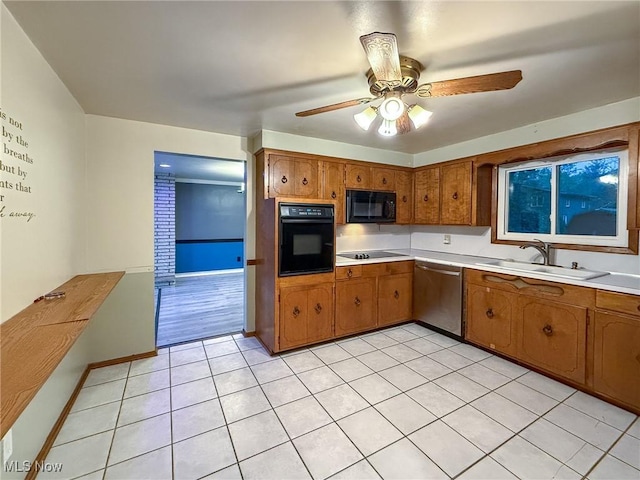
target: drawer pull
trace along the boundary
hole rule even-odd
[[[302,181],[302,184],[306,186],[309,183],[307,179],[306,178],[305,176]]]
[[[322,310],[322,307],[320,303],[317,303],[315,307],[314,306],[314,310],[315,310],[317,314],[320,314]]]
[[[458,193],[456,192],[454,192],[452,196],[453,199],[456,200],[458,199]]]
[[[399,299],[400,295],[398,291],[396,290],[395,289],[394,295],[395,299]]]
[[[427,194],[425,194],[423,198],[424,201],[427,202],[429,198]]]
[[[494,317],[494,313],[492,309],[490,307],[486,312],[486,316],[489,318],[493,318]]]
[[[551,325],[548,324],[544,326],[542,330],[543,332],[546,336],[550,336],[553,334],[553,330],[551,326]]]
[[[356,180],[359,184],[362,180],[360,176],[359,174],[356,178]]]
[[[348,278],[352,278],[353,274],[353,272],[350,268],[347,272],[347,276]]]
[[[637,307],[637,309],[640,313],[640,303]]]
[[[332,191],[331,196],[332,199],[336,199],[337,197],[336,192],[334,191]]]
[[[282,183],[285,184],[289,181],[288,180],[286,176],[283,176],[281,180]]]
[[[356,295],[354,302],[356,306],[360,306],[361,305],[361,301]]]
[[[402,200],[405,204],[408,200],[406,195],[405,194],[402,198]]]
[[[383,185],[387,185],[387,181],[386,177],[383,177],[382,181]]]
[[[292,313],[293,313],[293,316],[296,317],[300,314],[300,311],[298,307],[296,306],[295,306]]]

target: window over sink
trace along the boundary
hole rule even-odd
[[[499,165],[498,172],[497,240],[529,241],[535,238],[548,242],[567,244],[608,247],[628,247],[628,232],[626,228],[627,206],[628,150],[611,150],[577,154],[511,164]]]

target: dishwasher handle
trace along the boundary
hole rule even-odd
[[[453,276],[458,277],[460,276],[460,272],[444,270],[436,269],[428,267],[424,265],[416,264],[415,267],[425,271],[430,271],[435,272],[441,274]]]

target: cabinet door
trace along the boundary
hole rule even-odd
[[[411,172],[403,171],[396,171],[395,177],[396,199],[396,223],[401,224],[410,224],[412,220],[413,208],[413,175]]]
[[[635,318],[627,315],[606,313],[598,311],[595,315],[594,330],[594,382],[593,386],[596,391],[617,399],[635,408],[640,410],[640,318]]]
[[[336,309],[335,330],[336,336],[340,336],[372,329],[376,327],[376,278],[363,278],[359,279],[336,282]]]
[[[511,356],[516,354],[516,344],[514,318],[517,307],[517,295],[515,294],[472,284],[468,284],[467,290],[466,335],[467,340]]]
[[[413,273],[407,274],[400,274],[383,276],[379,277],[378,284],[378,326],[388,325],[412,319],[412,297]]]
[[[349,189],[371,189],[371,169],[370,167],[357,164],[352,164],[346,163],[346,187]]]
[[[472,165],[470,161],[458,164],[441,167],[441,215],[440,220],[442,224],[455,225],[471,225],[471,207],[472,203],[471,196],[471,181]]]
[[[380,190],[385,191],[391,191],[395,190],[395,171],[391,169],[380,168],[378,167],[371,168],[372,184],[371,188],[376,191]]]
[[[415,171],[414,180],[414,223],[419,224],[439,224],[440,220],[439,180],[440,174],[440,169],[436,167]]]
[[[292,157],[276,155],[269,155],[269,197],[284,196],[293,196],[295,193],[295,163]]]
[[[310,198],[318,198],[318,184],[318,162],[314,160],[301,159],[297,158],[295,159],[294,180],[295,188],[294,192],[295,196]]]
[[[324,162],[323,169],[323,198],[334,200],[336,201],[335,214],[336,224],[345,224],[345,212],[344,163]]]
[[[280,305],[279,348],[282,350],[331,338],[333,333],[333,284],[323,284],[312,286],[288,287],[280,289]]]
[[[550,372],[580,383],[585,383],[586,327],[588,312],[587,308],[553,302],[545,299],[540,299],[521,295],[519,299],[518,352],[518,358],[523,361],[532,364]]]

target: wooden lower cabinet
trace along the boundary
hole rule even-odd
[[[629,315],[596,311],[593,332],[594,339],[593,354],[593,388],[597,391],[622,402],[636,409],[640,409],[640,318]]]
[[[467,309],[466,338],[470,341],[499,352],[512,356],[516,354],[515,322],[514,321],[517,310],[517,302],[518,298],[516,294],[477,285],[469,284],[467,291]]]
[[[413,277],[413,273],[406,273],[378,277],[378,326],[384,326],[398,323],[412,318],[412,297]]]
[[[324,283],[326,284],[285,287],[280,289],[279,344],[281,350],[316,342],[327,340],[333,337],[334,305],[334,288],[333,283]]]
[[[376,328],[377,323],[376,300],[376,278],[363,278],[340,281],[336,282],[336,303],[335,336],[342,336]]]
[[[533,297],[521,296],[519,300],[518,331],[518,342],[517,357],[521,360],[554,374],[582,384],[585,384],[586,358],[586,332],[588,317],[588,308],[559,303]]]

